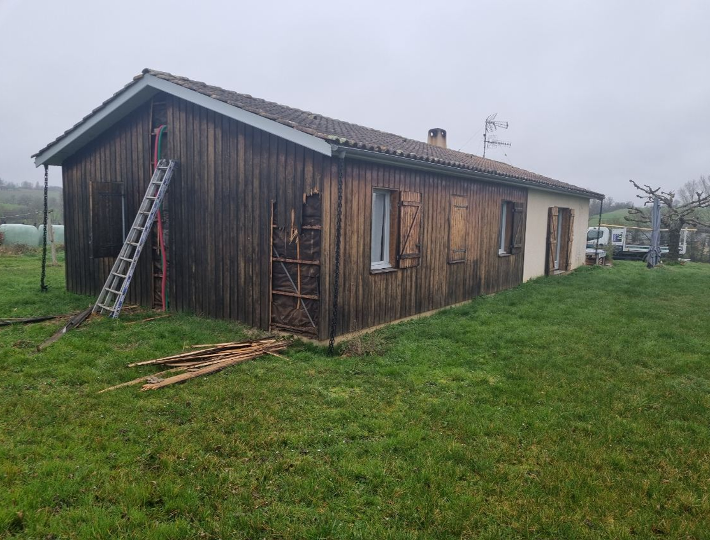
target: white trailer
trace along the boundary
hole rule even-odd
[[[601,227],[589,227],[587,234],[587,258],[593,259],[599,256],[595,251],[598,244],[600,250],[612,246],[614,259],[643,260],[648,252],[650,247],[652,229],[648,228],[602,224]],[[681,232],[679,251],[681,255],[686,254],[688,233],[694,229],[683,228]],[[661,250],[663,254],[668,253],[668,229],[661,229]]]

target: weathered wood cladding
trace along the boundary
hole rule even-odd
[[[169,280],[170,307],[183,311],[190,311],[215,317],[234,319],[265,329],[269,326],[271,223],[271,200],[276,201],[278,225],[290,227],[293,209],[294,225],[299,228],[305,193],[321,192],[324,163],[321,155],[290,142],[175,97],[167,96],[168,142],[165,156],[178,161],[180,166],[168,193],[172,213]]]
[[[102,216],[97,216],[91,200],[91,182],[124,183],[126,227],[130,227],[131,222],[137,211],[150,178],[150,110],[147,104],[140,107],[65,161],[62,166],[64,202],[66,259],[66,288],[73,292],[90,295],[98,294],[114,262],[114,257],[92,258],[92,220],[100,220]],[[127,302],[149,304],[151,299],[150,279],[151,265],[149,257],[142,257],[136,270],[134,281],[129,291]],[[145,251],[151,250],[151,246],[146,244]]]
[[[512,186],[472,180],[346,158],[344,175],[339,307],[337,326],[337,334],[345,334],[432,310],[518,285],[522,281],[523,265],[523,252],[506,256],[499,256],[499,233],[502,200],[526,204],[528,190]],[[372,274],[370,267],[372,188],[421,193],[422,211],[422,256],[419,266]],[[333,158],[330,173],[323,183],[323,239],[321,320],[329,320],[329,310],[332,304],[337,195],[337,161]],[[455,264],[448,263],[449,225],[453,196],[468,202],[465,242],[466,260]],[[328,329],[321,324],[320,339],[326,339]]]
[[[170,309],[232,319],[265,329],[269,326],[270,308],[271,207],[275,200],[275,221],[279,226],[299,228],[305,194],[320,192],[322,208],[319,338],[327,338],[332,306],[337,197],[338,161],[175,97],[160,96],[165,100],[168,130],[163,156],[180,162],[167,196],[170,215],[168,286]],[[522,282],[523,254],[498,256],[501,201],[527,203],[527,189],[345,158],[338,334],[348,333],[442,307],[514,286]],[[89,185],[92,181],[125,182],[127,227],[132,221],[150,177],[150,104],[145,104],[64,162],[67,267],[67,287],[76,293],[97,294],[113,263],[113,258],[92,259],[89,240],[92,217]],[[416,266],[375,274],[370,272],[372,189],[377,187],[421,195],[420,220],[421,255]],[[449,264],[449,223],[453,198],[467,203],[464,226],[465,261]],[[150,306],[152,300],[151,257],[142,257],[127,300]]]

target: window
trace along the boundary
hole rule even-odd
[[[91,250],[93,258],[113,257],[117,256],[121,249],[125,237],[124,232],[126,225],[124,211],[125,204],[124,197],[124,182],[105,182],[91,182],[90,186],[91,206]]]
[[[372,205],[371,262],[371,269],[383,269],[391,267],[390,243],[391,225],[391,203],[392,195],[390,191],[382,190],[373,190]]]
[[[514,203],[507,201],[503,201],[501,205],[500,236],[499,234],[499,255],[512,254],[513,217],[514,213]]]
[[[499,255],[509,255],[521,252],[524,241],[524,227],[525,207],[523,203],[516,203],[509,201],[503,201],[501,205],[501,213],[499,239]]]
[[[454,195],[451,199],[451,203],[449,229],[449,249],[448,262],[452,264],[454,263],[465,262],[467,253],[467,226],[468,200],[464,197]]]
[[[558,211],[557,233],[554,266],[555,271],[560,269],[560,257],[563,240],[563,233],[564,227],[566,223],[565,217],[565,213],[564,208],[562,211]]]
[[[372,196],[371,262],[371,270],[378,271],[390,269],[396,266],[401,269],[419,266],[421,258],[421,239],[422,231],[421,222],[422,214],[421,193],[404,191],[400,192],[380,188],[373,189]]]
[[[594,230],[589,230],[587,234],[587,241],[589,242],[593,242],[599,239],[603,236],[603,231],[598,229],[592,229]]]

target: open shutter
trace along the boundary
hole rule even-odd
[[[465,197],[459,196],[452,196],[451,201],[449,232],[449,248],[448,263],[454,263],[466,261],[467,249],[467,225],[468,201]]]
[[[566,261],[565,270],[570,271],[572,268],[574,232],[574,209],[569,209],[568,212],[569,216],[568,223],[567,237],[566,239],[567,243],[566,248]]]
[[[397,258],[399,264],[399,268],[406,268],[418,266],[421,260],[421,219],[422,215],[421,200],[421,193],[413,192],[400,192],[399,215],[399,246]]]
[[[554,273],[555,259],[557,240],[558,212],[559,211],[558,207],[550,207],[548,213],[547,247],[546,268],[546,274],[550,275],[550,274]]]
[[[92,219],[91,240],[91,250],[94,258],[113,257],[117,256],[123,244],[124,237],[123,232],[124,221],[123,216],[123,182],[91,182],[91,215]]]
[[[524,241],[524,231],[523,227],[525,207],[523,203],[515,203],[513,210],[513,225],[512,223],[513,231],[512,238],[511,253],[516,254],[521,252]]]

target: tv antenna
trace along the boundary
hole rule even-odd
[[[503,129],[508,129],[509,125],[508,121],[502,121],[496,120],[497,113],[493,113],[486,118],[484,132],[483,136],[484,140],[484,145],[483,156],[485,159],[487,146],[511,146],[511,142],[499,141],[493,134],[498,128]]]

